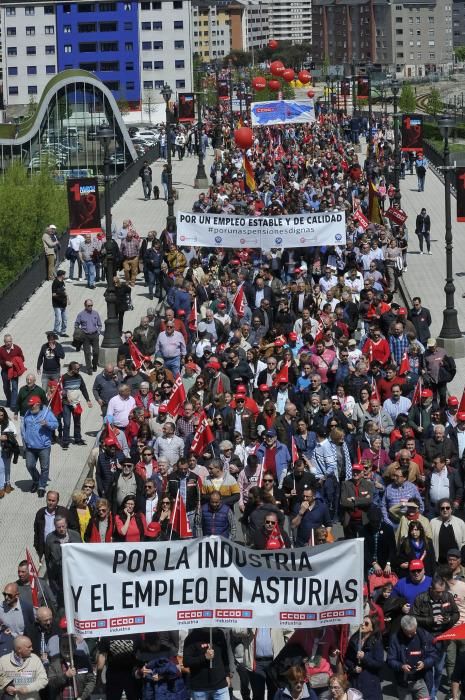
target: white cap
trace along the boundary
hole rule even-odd
[[[47,227],[50,229],[55,229],[56,231],[57,227],[53,224],[51,224]]]

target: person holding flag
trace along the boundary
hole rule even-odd
[[[177,462],[176,466],[168,477],[166,493],[174,504],[179,494],[182,498],[191,530],[193,530],[195,514],[199,511],[201,499],[201,481],[197,474],[190,470],[188,461],[182,456]]]
[[[16,581],[19,593],[19,599],[24,601],[33,606],[36,610],[42,606],[50,608],[52,613],[56,610],[57,603],[54,595],[48,583],[44,578],[40,577],[31,555],[28,549],[26,549],[26,559],[22,560],[18,565],[17,573],[18,577]]]
[[[259,550],[272,550],[290,548],[291,544],[290,539],[288,535],[280,524],[277,514],[269,511],[267,511],[264,518],[263,523],[261,527],[253,531],[252,548]]]

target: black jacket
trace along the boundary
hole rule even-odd
[[[416,234],[419,234],[422,230],[423,225],[423,221],[424,221],[425,227],[425,232],[428,233],[430,232],[430,224],[431,226],[430,218],[428,214],[423,218],[419,213],[416,218],[415,231]]]
[[[227,687],[226,677],[230,672],[228,650],[225,636],[222,630],[216,628],[212,629],[212,645],[215,652],[211,667],[209,662],[205,657],[206,648],[210,642],[210,633],[207,628],[195,629],[189,633],[184,642],[183,662],[190,670],[190,684],[191,690],[211,691]]]
[[[34,547],[40,559],[42,558],[45,550],[45,515],[46,507],[42,507],[37,511],[34,522]],[[78,521],[68,509],[62,506],[58,505],[56,509],[56,515],[65,517],[68,523],[69,528],[79,533],[80,530]]]

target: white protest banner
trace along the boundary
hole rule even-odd
[[[237,248],[260,248],[267,250],[278,247],[286,248],[331,245],[344,245],[346,241],[346,212],[334,211],[309,214],[290,214],[278,216],[262,217],[243,215],[182,212],[177,212],[177,243],[182,246],[199,246]]]
[[[345,623],[358,624],[362,621],[363,540],[356,539],[310,548],[287,550],[256,551],[218,537],[151,543],[67,544],[62,546],[65,607],[69,632],[94,637],[208,626],[249,627],[314,627]]]

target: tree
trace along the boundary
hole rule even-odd
[[[26,115],[27,120],[28,119],[32,119],[35,115],[37,111],[37,103],[35,99],[34,95],[31,94],[29,101],[28,108]]]
[[[459,46],[454,48],[454,53],[457,61],[461,61],[459,62],[465,61],[465,46]]]
[[[125,98],[121,98],[117,100],[117,104],[121,114],[122,115],[128,114],[130,111],[130,106],[128,100]]]
[[[252,65],[252,53],[239,50],[234,50],[228,55],[223,59],[223,65],[228,66],[231,60],[233,67],[246,67]]]
[[[402,88],[399,100],[399,107],[400,111],[406,113],[410,113],[415,112],[416,106],[416,99],[413,87],[409,84],[405,83]]]
[[[425,111],[432,116],[435,117],[439,114],[444,110],[444,105],[440,93],[436,88],[432,88],[429,95],[425,108]]]

